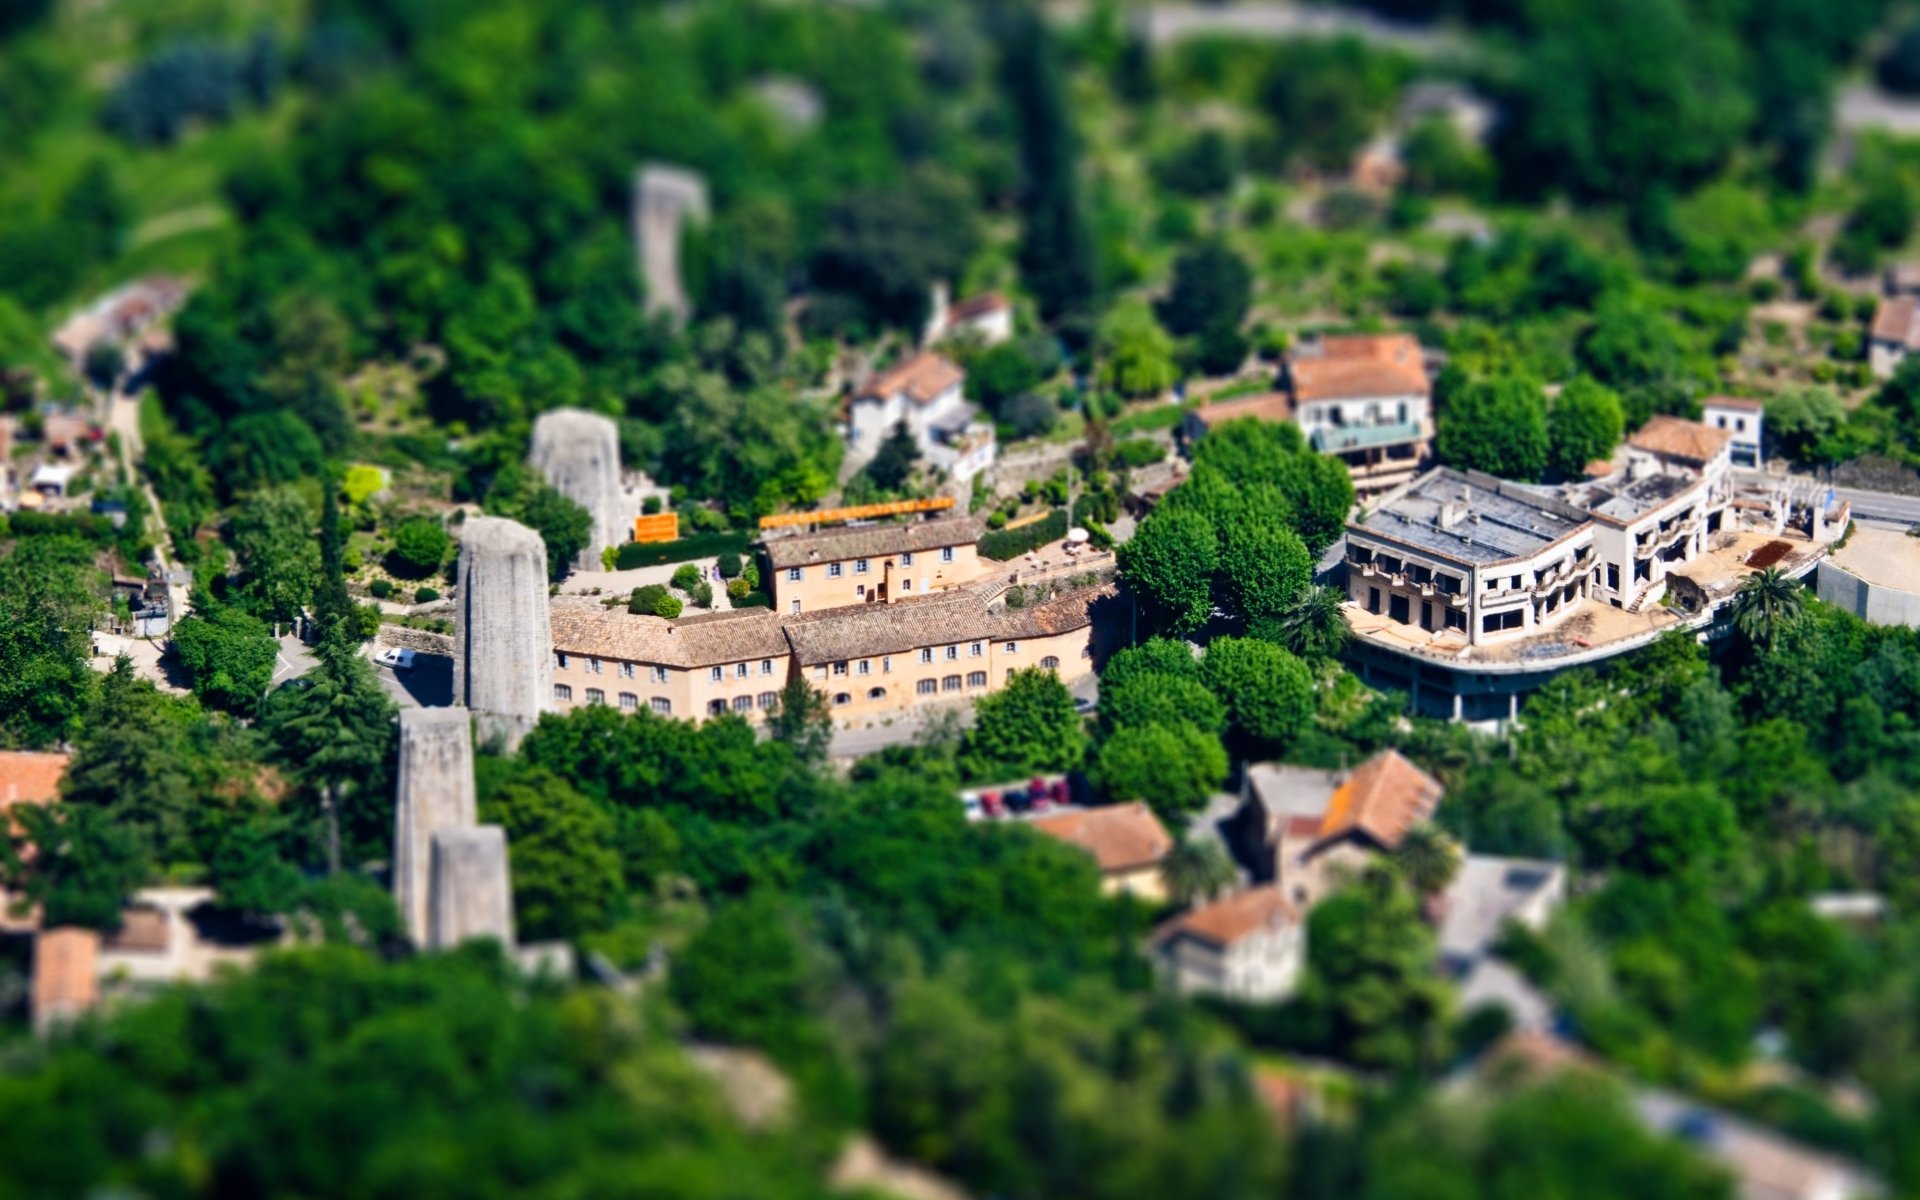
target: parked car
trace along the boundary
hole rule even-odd
[[[390,647],[377,652],[376,661],[395,670],[409,670],[414,664],[415,653],[412,649],[397,647]]]
[[[965,819],[970,822],[982,821],[988,815],[985,808],[983,797],[979,795],[963,793],[961,797]]]
[[[1004,817],[1007,813],[1007,808],[1000,794],[996,792],[986,792],[981,796],[982,806],[987,816],[993,818]]]

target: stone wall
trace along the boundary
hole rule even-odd
[[[375,639],[378,645],[412,650],[417,654],[422,654],[453,657],[455,652],[455,638],[451,635],[393,625],[382,625]]]

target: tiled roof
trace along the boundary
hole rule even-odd
[[[1444,790],[1438,781],[1389,748],[1362,764],[1336,789],[1321,823],[1320,836],[1323,841],[1357,831],[1362,832],[1383,848],[1393,849],[1412,826],[1430,817],[1437,806]]]
[[[1011,304],[1004,296],[995,292],[987,292],[955,302],[949,310],[950,318],[955,321],[969,321],[997,312],[1009,309]]]
[[[1136,802],[1075,811],[1031,821],[1034,830],[1082,848],[1092,855],[1103,872],[1118,873],[1153,866],[1161,861],[1173,847],[1173,840],[1150,808],[1143,802]]]
[[[99,999],[97,966],[100,935],[89,929],[64,927],[42,932],[35,938],[32,987],[32,1011],[36,1022],[79,1014],[93,1007]]]
[[[170,943],[169,919],[166,913],[157,907],[146,904],[132,904],[122,908],[120,929],[105,938],[102,949],[117,953],[161,954],[166,952]]]
[[[669,621],[654,616],[629,614],[624,607],[606,607],[589,598],[556,597],[550,605],[550,617],[556,651],[667,666],[700,667],[786,655],[789,650],[775,614],[764,608],[725,611]]]
[[[778,570],[815,563],[876,557],[978,543],[984,529],[982,522],[970,516],[952,516],[900,524],[893,523],[841,527],[823,531],[768,539],[764,544],[769,563]]]
[[[1289,372],[1296,404],[1314,401],[1429,394],[1430,386],[1417,340],[1408,334],[1323,337],[1317,353],[1300,353],[1289,359]]]
[[[1730,432],[1668,415],[1662,414],[1653,417],[1632,436],[1629,443],[1634,448],[1667,457],[1702,463],[1708,462],[1721,452],[1732,438]]]
[[[872,378],[856,392],[856,397],[885,399],[900,392],[915,404],[926,405],[965,380],[965,372],[957,365],[942,355],[931,351],[922,351],[901,364]]]
[[[1762,401],[1749,398],[1725,396],[1711,396],[1702,401],[1704,408],[1718,408],[1751,412],[1761,412],[1765,409]]]
[[[1052,636],[1088,626],[1090,606],[1114,592],[1111,586],[1079,590],[1035,607],[992,613],[978,590],[963,588],[890,602],[838,607],[785,618],[784,626],[788,641],[802,667],[976,640],[999,641]]]
[[[1226,421],[1242,418],[1250,418],[1273,422],[1282,422],[1293,419],[1293,403],[1285,393],[1273,392],[1203,405],[1195,410],[1193,416],[1209,430]]]
[[[59,786],[70,762],[70,756],[62,753],[11,751],[0,751],[0,812],[15,803],[45,803],[57,799]]]
[[[1273,926],[1297,922],[1301,918],[1275,885],[1265,885],[1243,891],[1224,900],[1196,908],[1162,925],[1154,934],[1154,941],[1162,944],[1176,936],[1185,934],[1227,949],[1250,935]]]
[[[1900,296],[1885,300],[1878,306],[1871,329],[1872,340],[1893,342],[1909,349],[1920,349],[1920,303],[1914,296]]]

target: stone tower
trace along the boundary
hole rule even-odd
[[[502,827],[491,825],[438,831],[431,838],[431,898],[427,946],[431,949],[449,949],[471,938],[494,938],[510,951],[515,943],[506,836]]]
[[[611,418],[584,410],[565,408],[543,413],[534,424],[529,462],[556,491],[584,507],[592,519],[591,538],[579,557],[581,568],[598,569],[602,548],[619,546],[630,539],[631,533],[622,492],[618,428]]]
[[[704,222],[710,213],[705,177],[689,169],[651,162],[636,170],[633,199],[634,236],[645,293],[645,311],[649,314],[668,312],[677,323],[684,323],[692,311],[682,278],[680,255],[684,224],[688,221]]]
[[[392,872],[394,898],[415,945],[426,945],[429,928],[429,898],[432,840],[439,831],[474,827],[477,817],[470,712],[464,708],[403,709],[400,713],[395,835]]]
[[[508,519],[481,517],[468,520],[462,530],[455,604],[455,657],[454,702],[473,711],[481,740],[503,737],[512,748],[551,703],[553,659],[545,545],[538,533]]]

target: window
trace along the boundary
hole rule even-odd
[[[734,698],[732,704],[733,710],[737,713],[747,713],[753,708],[753,697],[744,694]]]
[[[667,667],[655,665],[650,667],[650,680],[657,684],[666,684],[669,680],[669,673]]]
[[[715,699],[709,703],[708,709],[709,715],[716,716],[726,715],[729,711],[728,706],[728,702],[724,699]]]
[[[950,645],[944,648],[944,656],[946,660],[951,661],[957,660],[959,654],[957,645]]]
[[[602,661],[597,657],[590,657],[588,661],[588,669],[589,673],[598,674],[602,672]]]
[[[622,710],[631,711],[636,710],[638,706],[638,698],[634,693],[621,692],[618,699],[619,706]]]
[[[744,679],[748,677],[750,672],[750,668],[748,663],[742,662],[735,665],[735,669],[734,673],[736,679]]]
[[[771,676],[774,672],[774,667],[773,660],[769,659],[762,659],[760,665],[760,673],[764,676]]]
[[[1483,618],[1483,633],[1522,628],[1525,610],[1517,608],[1507,612],[1486,614]]]
[[[832,664],[832,674],[837,677],[844,676],[848,673],[848,663],[845,661],[837,661]]]
[[[621,678],[634,678],[636,674],[636,665],[632,663],[624,662],[619,664],[619,673]]]
[[[801,582],[803,575],[803,568],[797,567],[787,569],[787,582]]]
[[[842,576],[843,572],[843,564],[838,562],[828,563],[827,573],[829,578],[838,578]]]
[[[661,715],[670,715],[672,710],[671,700],[663,697],[653,697],[650,701],[652,711]]]
[[[710,668],[710,673],[709,677],[711,682],[721,682],[724,678],[724,668],[720,666],[715,666]]]
[[[885,656],[882,660],[882,673],[891,673],[891,656]]]
[[[1393,594],[1388,596],[1388,614],[1391,620],[1405,624],[1411,623],[1411,615],[1410,598],[1403,595]]]
[[[1610,590],[1618,591],[1620,587],[1619,565],[1615,563],[1608,563],[1606,571],[1607,586]]]
[[[814,670],[816,679],[822,680],[826,679],[828,669],[826,664],[822,663],[815,666]]]
[[[1018,642],[1010,641],[1005,643],[1003,649],[1006,654],[1016,654],[1018,651]]]
[[[978,641],[970,643],[969,652],[970,657],[981,657],[983,654],[983,643]]]
[[[900,565],[904,567],[911,567],[913,564],[913,552],[902,552],[899,557]]]
[[[943,677],[941,684],[943,691],[957,691],[961,689],[962,683],[961,676],[956,674]]]
[[[1376,587],[1368,587],[1369,596],[1367,608],[1370,613],[1377,614],[1381,611],[1381,590]]]
[[[565,670],[568,668],[568,655],[563,652],[556,652],[556,664],[558,669]]]
[[[944,547],[941,551],[941,560],[944,564],[953,562],[955,553],[953,547]]]
[[[778,700],[777,692],[766,691],[759,694],[757,698],[759,708],[763,710],[770,710],[777,704]]]
[[[861,675],[867,675],[871,673],[871,661],[862,659],[857,663],[857,673]]]
[[[832,701],[834,705],[838,706],[847,704],[851,702],[851,694],[842,692],[835,694]]]
[[[922,695],[927,695],[934,694],[937,690],[937,685],[935,681],[931,679],[924,679],[917,682],[916,687],[917,694]]]
[[[867,695],[868,700],[880,700],[885,699],[887,693],[884,687],[877,686],[870,689]]]
[[[590,705],[605,705],[605,695],[604,690],[597,688],[588,688],[585,693],[586,697],[586,702]]]
[[[1057,670],[1060,665],[1060,660],[1055,656],[1049,655],[1042,658],[1039,665],[1044,669],[1051,670]]]
[[[910,592],[912,589],[912,578],[903,578],[900,582],[902,592]]]
[[[929,663],[933,662],[933,650],[930,648],[922,648],[920,652],[920,661],[923,663]]]
[[[566,684],[554,684],[554,697],[556,701],[561,701],[570,702],[572,699],[572,688]]]
[[[866,584],[856,584],[856,595],[860,597],[865,597],[867,593]]]
[[[860,575],[869,573],[869,560],[865,558],[855,560],[855,574]]]
[[[796,598],[791,600],[790,605],[790,614],[797,615],[801,612],[801,601]]]
[[[969,673],[967,677],[967,687],[972,688],[982,688],[987,686],[988,678],[987,673],[983,671],[975,671]]]

